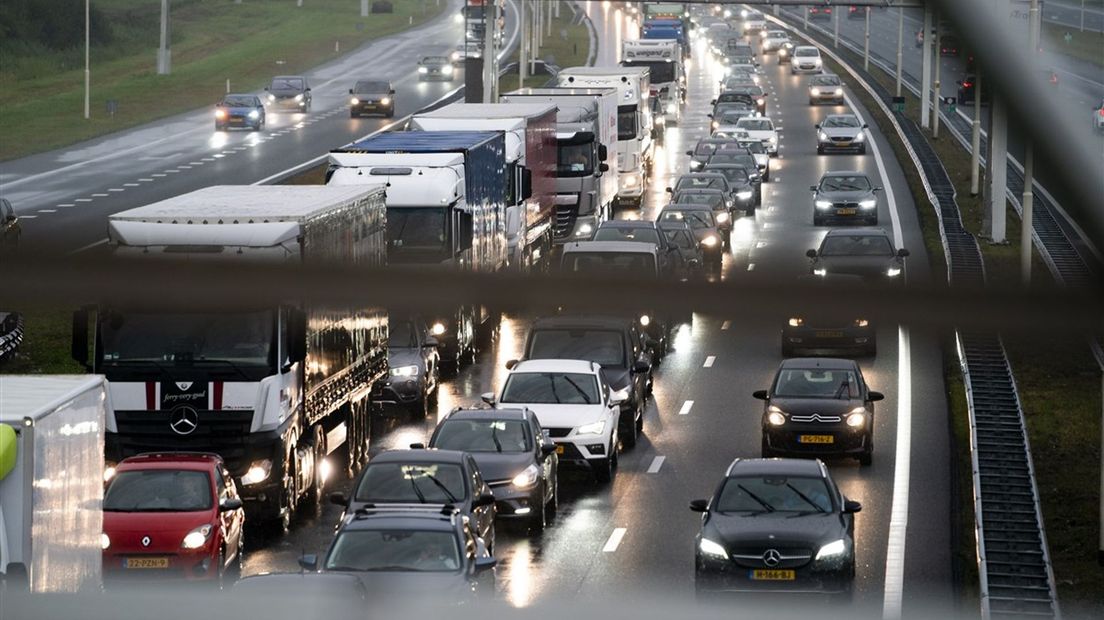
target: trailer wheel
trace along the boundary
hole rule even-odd
[[[320,426],[314,426],[314,437],[310,448],[313,453],[313,462],[311,488],[301,498],[302,507],[307,510],[317,510],[322,504],[324,489],[324,480],[322,476],[322,463],[327,453],[324,435]]]

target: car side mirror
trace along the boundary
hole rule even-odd
[[[527,168],[522,168],[521,173],[521,193],[520,198],[523,200],[527,200],[532,197],[533,193],[532,186],[532,171]]]
[[[712,113],[708,113],[710,114],[707,114],[707,117],[711,119],[715,117],[714,116]]]
[[[810,185],[810,191],[816,192],[817,190],[817,186],[815,185]]]
[[[811,259],[816,259],[818,254],[816,249],[810,249],[806,251],[806,256]]]
[[[818,123],[814,125],[815,130],[816,129],[821,129],[821,124]]]
[[[897,256],[903,258],[908,257],[910,254],[909,250],[905,248],[900,248],[897,252]]]
[[[703,513],[708,511],[708,499],[696,499],[690,501],[689,506],[690,510],[696,512],[701,512]]]
[[[308,86],[305,90],[305,92],[310,92],[311,90],[310,86],[309,88]]]
[[[651,368],[649,363],[644,360],[637,360],[633,365],[632,370],[633,372],[640,373],[648,372]]]
[[[219,507],[220,512],[227,512],[241,509],[243,506],[243,501],[239,498],[228,498],[221,501]]]
[[[869,127],[867,123],[863,123],[862,125],[862,129],[868,129]]]
[[[429,348],[432,347],[439,347],[439,341],[433,336],[427,336],[423,342],[423,347]]]
[[[269,91],[269,87],[267,85],[265,88],[264,86],[264,91]]]
[[[556,444],[552,441],[541,443],[541,453],[546,456],[554,453],[557,451]]]
[[[880,187],[873,187],[872,190],[872,192],[877,193],[882,191],[882,188]]]
[[[752,393],[752,397],[761,400],[768,400],[768,390],[758,390]]]
[[[344,507],[348,507],[349,503],[349,498],[345,493],[339,492],[333,492],[329,494],[329,499],[330,503],[336,505]]]
[[[354,94],[353,89],[349,89],[348,92],[350,94]]]
[[[390,89],[388,92],[388,94],[393,95],[397,92],[393,89]]]
[[[516,359],[512,359],[507,361],[504,366],[508,370],[512,370],[519,362],[520,361]]]
[[[481,398],[482,402],[486,403],[487,405],[494,406],[496,402],[495,394],[492,392],[482,393]]]
[[[883,393],[875,391],[869,391],[868,393],[867,400],[871,402],[875,402],[879,401],[884,400],[885,397]]]
[[[473,503],[473,507],[478,507],[493,506],[495,502],[495,498],[493,494],[489,493],[485,493],[480,495],[475,499]]]
[[[665,188],[665,190],[666,193],[672,194],[674,193],[673,189],[674,188],[669,187]]]
[[[717,101],[716,99],[713,99],[710,101],[710,105],[716,105]]]
[[[693,152],[692,150],[688,150],[684,153],[689,156],[693,156]]]
[[[852,500],[844,500],[843,512],[846,514],[852,514],[856,513],[861,512],[862,506],[860,502]]]
[[[477,558],[474,563],[474,568],[476,572],[484,572],[493,569],[497,565],[497,561],[494,557],[486,556]]]
[[[307,554],[300,557],[298,561],[300,568],[306,571],[316,571],[318,567],[318,557],[314,554]]]

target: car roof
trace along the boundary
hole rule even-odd
[[[573,242],[565,245],[563,253],[580,252],[637,253],[656,254],[656,248],[654,244],[646,242],[624,241],[585,241],[581,242]]]
[[[675,194],[701,194],[722,195],[726,194],[724,190],[718,188],[708,187],[689,187],[675,190]],[[722,164],[714,164],[718,166]]]
[[[299,79],[306,80],[305,76],[301,75],[276,75],[278,76],[273,76],[272,80],[281,79]]]
[[[431,449],[394,449],[381,452],[372,458],[368,465],[392,463],[435,463],[464,464],[465,453],[460,451]]]
[[[654,228],[654,222],[649,220],[608,220],[599,224],[599,229],[604,228]]]
[[[744,459],[738,458],[731,464],[726,472],[726,477],[768,475],[797,476],[826,477],[826,472],[820,459],[771,458],[766,459],[758,458]]]
[[[621,330],[631,328],[631,320],[614,317],[587,315],[577,316],[560,316],[539,318],[533,322],[530,328],[530,332],[543,328],[572,328],[576,327],[587,328],[614,329]]]
[[[831,229],[826,233],[825,237],[842,236],[870,236],[889,237],[888,232],[884,228],[864,227],[856,228],[835,228]]]
[[[515,365],[510,373],[527,372],[564,372],[590,374],[597,374],[600,369],[599,365],[593,362],[584,360],[554,359],[536,359],[522,361]]]
[[[857,365],[855,361],[850,359],[836,358],[790,358],[783,361],[780,366],[780,369],[856,369]]]
[[[132,456],[122,460],[116,467],[116,471],[121,471],[129,469],[177,469],[201,471],[207,471],[212,467],[222,462],[221,457],[215,454],[205,453],[171,452],[163,453],[149,453]]]
[[[378,529],[456,531],[453,519],[455,512],[434,504],[432,508],[418,509],[405,507],[401,508],[360,509],[350,515],[341,526],[341,531],[352,530],[374,530]]]

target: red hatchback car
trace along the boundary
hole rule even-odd
[[[212,581],[220,585],[240,575],[243,542],[244,510],[234,482],[219,456],[211,454],[185,453],[140,454],[120,461],[106,486],[103,503],[103,568],[105,581],[133,578],[143,581]]]

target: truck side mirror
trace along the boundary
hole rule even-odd
[[[90,371],[88,348],[89,346],[89,330],[88,325],[89,317],[89,313],[87,309],[81,309],[73,312],[72,324],[71,356],[76,361]]]
[[[608,164],[604,162],[601,162],[598,167],[599,172],[602,173],[608,172],[610,168]]]
[[[598,146],[598,159],[601,161],[606,161],[608,158],[608,150],[606,145],[603,144]]]
[[[306,326],[307,320],[305,311],[295,309],[288,312],[288,319],[289,323],[287,332],[289,341],[287,358],[292,363],[304,361],[306,357]]]
[[[521,194],[520,198],[523,200],[529,199],[532,195],[532,171],[527,168],[522,168],[521,173]]]
[[[348,92],[350,94],[354,94],[353,91],[353,89],[349,89]]]

